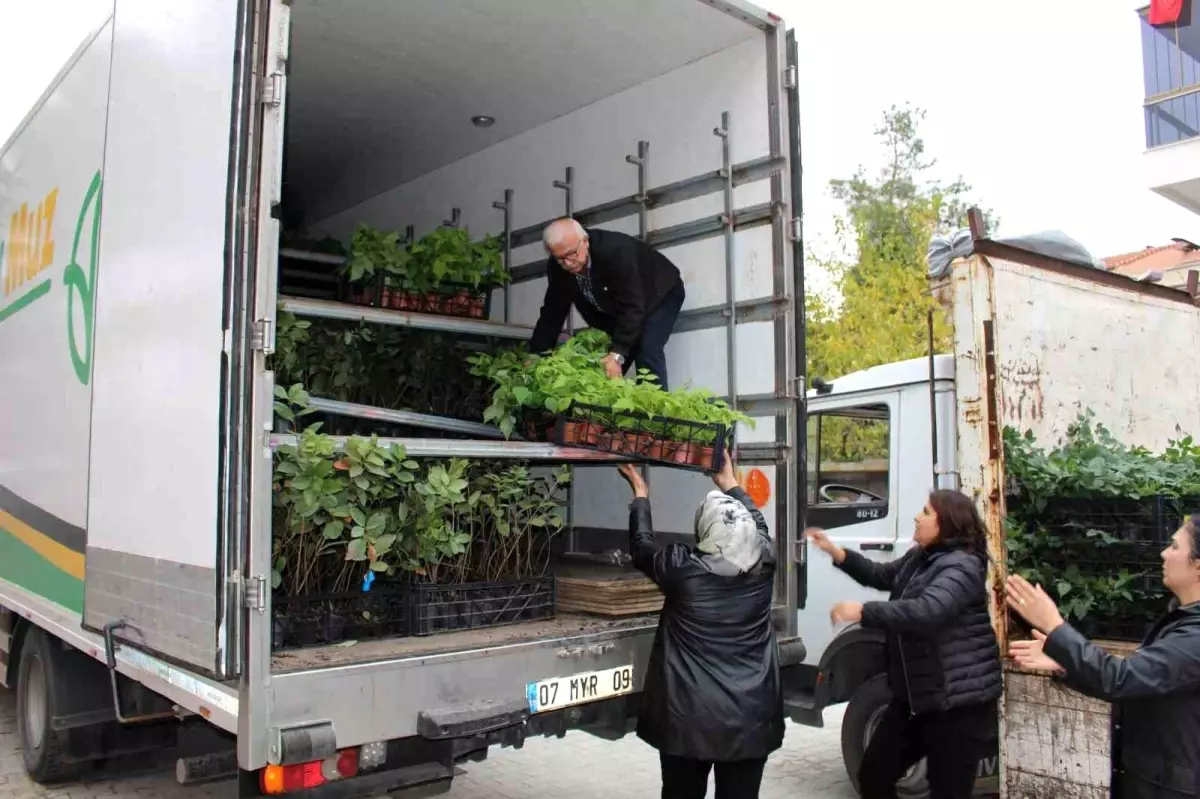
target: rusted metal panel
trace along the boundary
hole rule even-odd
[[[1045,445],[1057,444],[1082,410],[1090,410],[1122,443],[1162,450],[1169,440],[1200,432],[1200,370],[1195,369],[1195,353],[1200,342],[1200,313],[1194,305],[1109,285],[1017,262],[974,256],[991,264],[995,305],[996,352],[1002,425],[1030,431]]]
[[[1006,689],[1003,701],[1005,723],[1002,743],[1007,759],[1003,774],[1004,794],[1012,799],[1108,799],[1111,776],[1111,708],[1109,704],[1077,693],[1050,676],[1011,669],[1006,672]]]

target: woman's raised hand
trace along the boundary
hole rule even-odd
[[[830,556],[836,564],[840,564],[844,561],[846,554],[844,550],[836,545],[829,539],[824,530],[817,528],[808,528],[805,532],[806,537],[818,548]]]

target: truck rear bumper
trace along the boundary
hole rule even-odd
[[[323,727],[340,748],[413,737],[429,741],[490,739],[495,742],[518,744],[528,734],[546,734],[587,722],[592,715],[577,707],[555,712],[563,721],[553,725],[532,724],[526,696],[529,682],[633,665],[633,693],[641,692],[655,630],[655,620],[650,619],[642,626],[543,640],[528,641],[487,648],[305,670],[271,675],[267,748],[271,762],[285,763],[297,757],[285,751],[293,729]],[[243,769],[261,768],[264,763],[241,763]]]

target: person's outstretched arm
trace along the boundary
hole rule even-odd
[[[687,554],[687,549],[678,543],[661,548],[654,539],[652,517],[648,489],[638,469],[630,464],[623,464],[618,470],[629,483],[634,493],[629,512],[630,553],[634,566],[661,587],[669,581],[673,572]]]
[[[1134,698],[1166,695],[1178,692],[1195,690],[1200,684],[1200,631],[1185,628],[1172,631],[1126,657],[1113,655],[1088,640],[1069,624],[1063,623],[1047,635],[1042,651],[1059,664],[1065,672],[1064,679],[1070,686],[1091,697],[1111,702]]]

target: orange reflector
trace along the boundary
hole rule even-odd
[[[770,482],[764,472],[757,468],[752,468],[743,480],[743,485],[750,498],[760,509],[765,508],[771,496]]]

